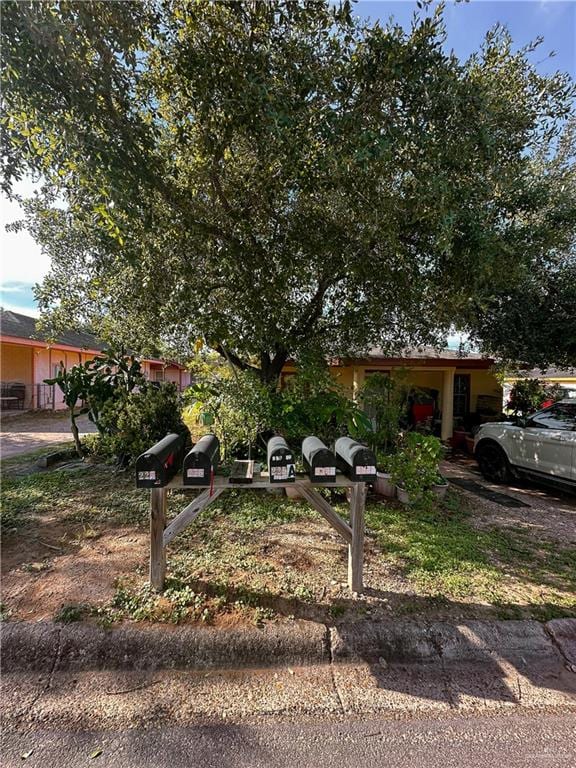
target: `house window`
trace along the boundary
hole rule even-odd
[[[453,412],[454,417],[464,417],[469,414],[470,406],[470,374],[455,374],[454,379],[454,389]]]

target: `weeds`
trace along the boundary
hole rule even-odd
[[[57,613],[54,618],[55,622],[66,624],[82,621],[90,611],[90,607],[86,604],[66,604]]]
[[[172,578],[167,580],[167,586],[163,593],[159,594],[147,583],[140,585],[131,584],[121,580],[117,582],[115,594],[110,603],[93,610],[92,614],[102,624],[108,626],[115,622],[125,619],[139,621],[164,622],[178,624],[185,622],[197,622],[211,624],[217,616],[227,613],[235,613],[257,625],[274,618],[276,613],[270,608],[259,605],[255,596],[249,593],[236,592],[230,597],[224,587],[221,594],[209,595],[203,592],[193,590],[190,586],[177,579]]]

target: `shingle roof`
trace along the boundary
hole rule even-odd
[[[544,370],[536,369],[522,371],[522,377],[533,378],[541,378],[545,379],[550,378],[571,379],[576,379],[576,368],[563,370],[551,367]]]
[[[0,309],[0,332],[4,335],[29,340],[36,340],[47,343],[47,336],[36,331],[36,318],[11,311]],[[50,342],[54,344],[60,344],[81,349],[104,350],[107,346],[91,334],[83,332],[66,331]]]
[[[404,349],[396,355],[388,353],[379,348],[372,348],[368,353],[367,358],[381,358],[386,359],[390,358],[415,359],[460,359],[483,360],[489,360],[483,355],[476,352],[468,352],[462,353],[458,349],[448,348],[439,349],[429,346],[424,346],[420,347],[409,347]]]

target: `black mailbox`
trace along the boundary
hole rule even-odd
[[[352,480],[358,482],[374,482],[376,479],[376,459],[374,453],[361,444],[348,437],[342,437],[336,440],[335,447],[336,460],[338,469]]]
[[[139,456],[136,461],[136,486],[140,488],[149,488],[162,487],[168,483],[176,473],[181,465],[184,446],[184,436],[173,433],[167,435],[147,451]]]
[[[202,437],[185,457],[183,467],[183,484],[190,486],[209,486],[211,482],[212,473],[215,473],[219,463],[219,442],[217,437],[211,433]]]
[[[314,436],[309,436],[302,441],[302,453],[304,465],[309,474],[311,481],[317,483],[327,483],[334,482],[336,478],[336,459],[334,455],[325,445],[321,440]]]
[[[267,457],[270,483],[283,483],[295,481],[295,469],[294,454],[282,436],[274,436],[268,441],[267,448]]]

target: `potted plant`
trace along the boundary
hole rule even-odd
[[[377,478],[374,484],[374,489],[376,493],[384,497],[393,498],[396,496],[396,486],[392,480],[392,476],[389,470],[389,461],[392,457],[381,452],[377,452],[376,456],[377,460]]]
[[[399,451],[394,455],[390,457],[387,463],[391,473],[392,479],[396,487],[398,499],[403,503],[407,504],[414,503],[420,500],[429,492],[433,491],[434,486],[444,484],[439,482],[439,465],[442,455],[442,446],[439,440],[433,436],[410,431],[402,439]]]
[[[448,481],[439,473],[438,473],[434,482],[431,487],[432,493],[439,499],[443,499],[446,495],[449,485]]]
[[[401,449],[398,453],[390,457],[390,461],[388,465],[391,473],[391,481],[395,487],[396,495],[399,501],[404,504],[410,504],[422,497],[424,490],[417,466],[410,459],[404,451]]]

